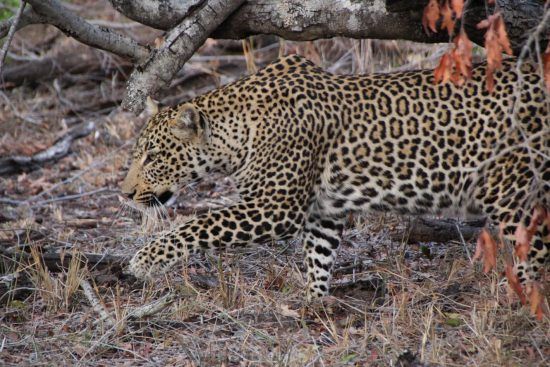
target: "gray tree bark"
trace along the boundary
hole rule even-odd
[[[238,8],[246,0],[203,0],[190,10],[191,14],[185,17],[182,22],[172,29],[166,37],[163,45],[158,49],[153,51],[147,61],[142,65],[134,70],[128,82],[126,95],[122,104],[123,108],[138,114],[144,109],[147,96],[151,95],[161,88],[168,86],[175,75],[193,54],[197,48],[201,46],[207,38],[223,21],[230,14]]]
[[[149,52],[149,48],[141,45],[129,37],[116,33],[104,27],[95,26],[87,22],[82,18],[66,9],[61,3],[56,0],[25,0],[31,5],[33,10],[39,14],[42,22],[54,25],[66,34],[89,46],[105,50],[138,62],[145,60]]]
[[[153,51],[130,38],[103,27],[92,25],[62,6],[59,0],[26,0],[33,8],[24,12],[19,27],[36,22],[53,24],[66,34],[90,46],[102,49],[133,60],[137,66],[130,79],[123,106],[136,113],[142,110],[147,96],[168,85],[174,75],[208,37],[238,39],[258,34],[273,34],[289,40],[310,40],[339,36],[355,38],[400,39],[422,42],[446,42],[450,39],[446,32],[428,33],[422,28],[421,21],[423,12],[428,0],[246,0],[158,0],[110,0],[114,7],[126,16],[151,27],[162,29],[170,29],[164,45]],[[484,0],[469,0],[462,21],[470,39],[479,44],[483,44],[484,30],[477,29],[476,25],[495,11],[502,11],[514,52],[519,55],[526,44],[532,49],[544,50],[550,36],[550,24],[540,24],[547,7],[544,0],[496,0],[496,9],[489,8]],[[13,19],[0,23],[0,39],[13,22]]]
[[[273,34],[289,40],[305,41],[338,36],[354,38],[401,39],[422,42],[446,42],[450,39],[446,32],[428,34],[422,29],[421,20],[424,8],[427,4],[428,0],[292,0],[249,0],[215,30],[211,37],[218,38],[241,39],[251,35],[262,34]],[[170,29],[178,23],[199,0],[110,0],[114,7],[129,18],[157,29]],[[545,0],[496,0],[497,9],[502,12],[514,53],[518,54],[529,35],[529,31],[539,24],[544,13]],[[482,45],[484,40],[484,30],[477,29],[476,25],[495,10],[494,6],[488,7],[484,0],[471,0],[464,12],[464,26],[471,40],[476,43]],[[550,37],[550,27],[547,27],[540,40],[543,48]]]

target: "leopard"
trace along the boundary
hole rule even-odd
[[[494,74],[494,89],[489,91],[486,84],[487,63],[473,65],[470,79],[459,85],[450,82],[435,83],[432,69],[363,75],[336,75],[327,72],[302,56],[291,55],[279,59],[255,73],[153,115],[144,126],[130,155],[128,172],[120,187],[129,202],[144,208],[169,204],[182,187],[196,183],[215,173],[233,178],[239,198],[234,204],[198,215],[157,234],[132,257],[128,268],[136,277],[146,279],[162,274],[192,254],[294,239],[301,240],[306,271],[306,300],[315,300],[328,295],[331,275],[347,218],[352,213],[379,212],[403,215],[482,215],[491,223],[499,225],[506,240],[512,240],[519,225],[529,225],[536,207],[548,212],[550,189],[550,148],[549,95],[535,63],[508,58]],[[519,261],[514,269],[522,284],[534,281],[547,266],[550,250],[549,226],[539,225],[531,240],[527,260]]]

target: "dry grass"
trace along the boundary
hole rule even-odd
[[[515,302],[510,302],[497,274],[484,275],[479,267],[470,265],[465,245],[459,243],[407,245],[391,241],[388,233],[405,226],[406,220],[392,216],[358,217],[346,232],[336,267],[333,297],[306,309],[303,303],[304,278],[300,244],[296,242],[268,244],[243,251],[191,257],[187,265],[153,282],[133,283],[84,266],[77,256],[65,273],[52,273],[44,267],[38,251],[56,250],[132,255],[153,231],[150,221],[140,226],[140,217],[131,209],[121,206],[116,191],[123,174],[131,139],[148,116],[133,117],[113,105],[107,112],[98,107],[74,116],[80,119],[95,119],[98,133],[76,142],[71,156],[35,172],[9,177],[0,181],[0,197],[21,201],[20,205],[0,204],[0,246],[30,245],[34,261],[17,269],[30,276],[32,284],[26,292],[14,289],[0,301],[0,365],[60,365],[273,366],[392,366],[543,366],[549,364],[549,319],[537,322]],[[280,52],[299,51],[335,73],[382,71],[433,66],[444,46],[428,46],[397,42],[334,40],[300,44],[288,42],[272,47],[260,39],[243,43],[246,51],[240,55],[216,55],[212,50],[219,46],[212,41],[190,65],[201,73],[174,88],[171,93],[161,97],[161,102],[171,104],[233,79],[275,57]],[[9,103],[0,110],[0,138],[9,135],[10,151],[38,149],[63,131],[62,99],[81,103],[82,85],[66,82],[60,90],[51,81],[38,84],[37,88],[21,87],[3,92]],[[181,195],[180,204],[217,205],[232,200],[230,183],[215,183]],[[88,81],[85,74],[78,76],[86,82],[88,97],[104,93],[108,84],[110,97],[120,96],[125,82],[119,75]],[[176,299],[167,307],[147,317],[136,318],[130,313],[170,293]],[[111,321],[104,320],[79,285],[86,280]],[[170,221],[191,214],[180,206],[167,212]],[[82,195],[78,200],[65,200],[65,195]],[[17,270],[0,266],[6,276]],[[191,281],[192,276],[205,278],[201,284]]]

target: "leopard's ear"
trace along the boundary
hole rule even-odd
[[[154,100],[149,96],[148,95],[146,102],[146,110],[149,115],[156,115],[159,111],[158,102]]]
[[[174,120],[172,120],[172,132],[177,136],[181,138],[191,138],[194,136],[199,136],[203,135],[206,129],[206,122],[204,116],[191,104],[187,103],[179,107],[177,114]]]

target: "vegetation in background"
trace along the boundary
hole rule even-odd
[[[8,18],[14,15],[16,9],[19,2],[18,0],[3,0],[1,5],[0,3],[0,21]]]

